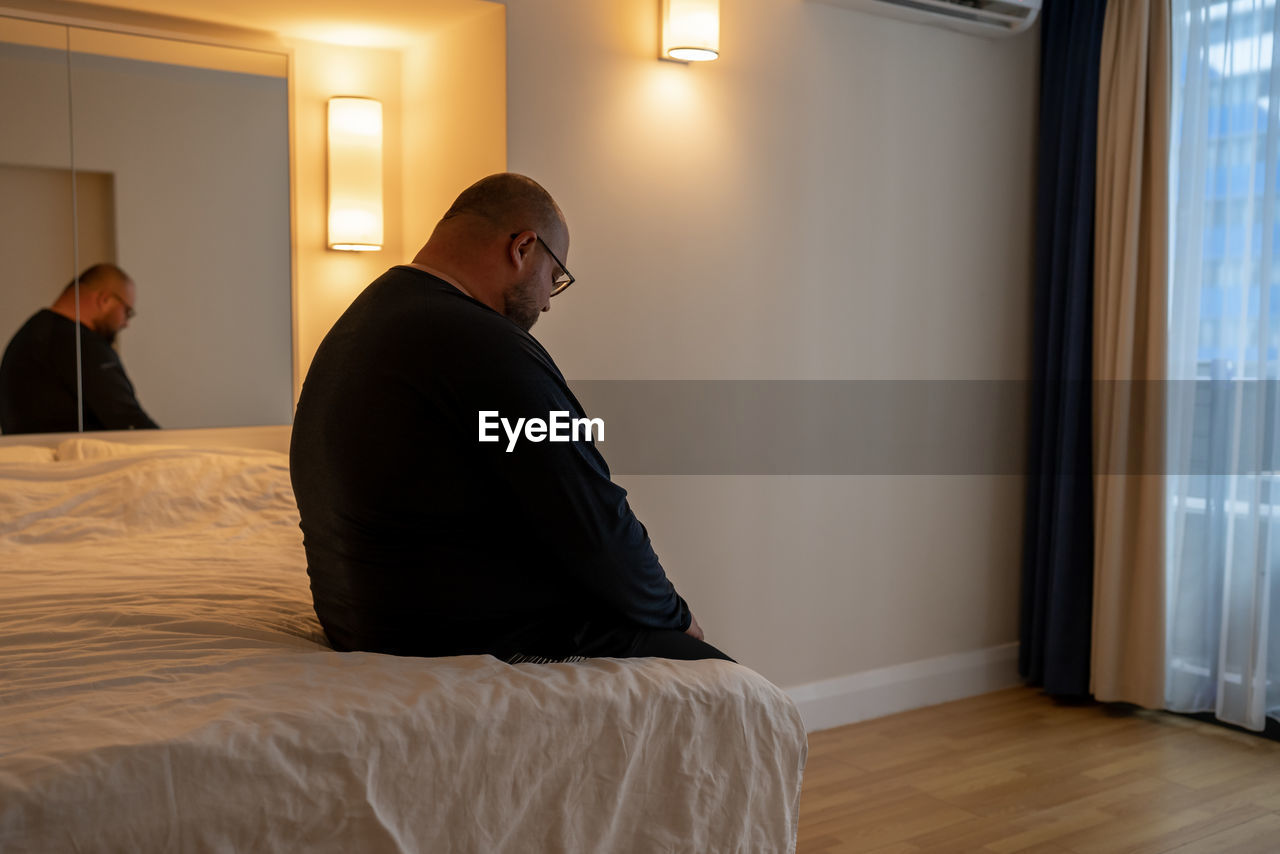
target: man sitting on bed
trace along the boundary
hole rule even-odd
[[[478,181],[459,196],[410,265],[395,266],[367,287],[331,329],[315,354],[301,393],[292,433],[291,466],[316,612],[334,648],[425,656],[489,653],[512,663],[598,657],[728,658],[704,640],[699,624],[667,578],[646,534],[594,445],[580,431],[578,442],[511,440],[481,441],[482,420],[548,419],[555,413],[585,416],[550,355],[528,331],[573,279],[564,266],[570,240],[564,216],[549,194],[528,177],[503,172]]]
[[[158,426],[142,408],[114,346],[117,335],[135,315],[136,287],[126,273],[114,264],[100,263],[90,266],[65,287],[53,305],[34,314],[11,339],[0,362],[0,432],[8,434],[76,431],[79,425],[78,402],[83,401],[83,430],[115,430],[153,428]],[[77,385],[76,366],[78,357],[82,370]],[[81,342],[77,353],[76,334]]]

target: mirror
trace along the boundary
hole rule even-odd
[[[115,263],[132,278],[135,315],[114,341],[141,407],[163,428],[184,428],[289,423],[292,406],[292,342],[287,57],[277,53],[215,46],[0,17],[0,109],[6,117],[6,133],[0,136],[0,252],[6,279],[0,290],[0,348],[40,309],[50,307],[74,274],[100,262]],[[67,323],[66,346],[75,359],[74,322]],[[78,414],[67,414],[65,430],[77,430]],[[95,365],[80,365],[86,383]]]

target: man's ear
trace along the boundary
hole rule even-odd
[[[510,240],[508,247],[509,260],[518,269],[522,269],[534,250],[537,238],[535,231],[527,230],[515,234]]]

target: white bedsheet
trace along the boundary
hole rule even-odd
[[[0,463],[0,851],[457,852],[613,851],[768,852],[793,850],[806,739],[798,713],[782,692],[746,668],[724,662],[602,659],[572,664],[510,666],[487,656],[417,659],[328,650],[313,615],[285,456],[266,452],[145,449],[135,455],[96,458],[93,442],[77,439],[59,449],[60,462]]]

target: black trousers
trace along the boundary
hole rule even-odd
[[[632,658],[655,657],[679,660],[717,659],[735,661],[712,645],[677,630],[657,630],[607,621],[591,620],[567,630],[545,628],[505,639],[492,654],[510,663],[544,663],[581,660],[596,657]]]

